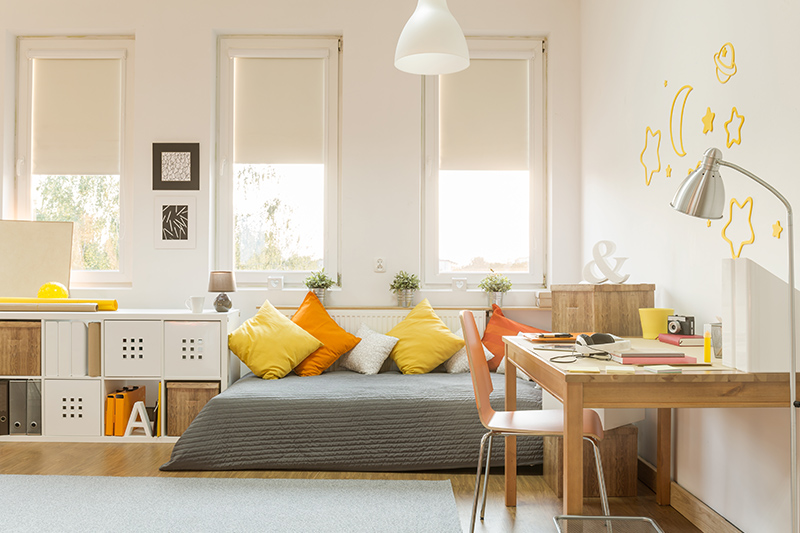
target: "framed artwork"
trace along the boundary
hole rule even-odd
[[[153,190],[199,190],[199,143],[153,143]]]
[[[155,248],[192,249],[196,247],[196,231],[197,223],[196,198],[190,197],[165,196],[156,198],[154,207],[155,221]]]

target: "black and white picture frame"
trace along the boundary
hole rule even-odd
[[[169,248],[176,249],[193,249],[196,245],[196,232],[197,222],[196,199],[192,197],[165,196],[156,198],[154,207],[155,241],[155,247],[165,249]]]
[[[199,143],[153,143],[153,190],[199,190]]]

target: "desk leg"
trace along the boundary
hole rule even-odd
[[[507,436],[505,439],[505,498],[506,506],[515,507],[517,499],[516,488],[517,463],[516,436]],[[516,411],[516,367],[506,361],[505,386],[505,411]]]
[[[564,403],[564,439],[563,460],[564,468],[563,491],[564,495],[563,508],[565,515],[581,515],[583,510],[583,399],[582,383],[567,383],[566,396]]]
[[[659,505],[670,505],[671,465],[671,408],[659,408],[657,414],[657,431],[656,500]]]

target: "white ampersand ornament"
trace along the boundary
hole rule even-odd
[[[618,257],[614,258],[614,265],[607,261],[616,252],[616,245],[612,241],[604,240],[596,243],[593,248],[592,252],[593,260],[587,263],[583,269],[583,276],[586,281],[593,284],[600,284],[610,280],[613,283],[620,284],[625,282],[630,277],[629,273],[623,276],[619,271],[622,265],[627,259],[626,257]],[[593,266],[603,275],[598,277],[593,270]]]

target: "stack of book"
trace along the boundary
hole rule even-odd
[[[680,365],[697,364],[696,357],[687,356],[683,353],[668,351],[649,351],[629,350],[631,351],[608,352],[612,360],[621,364],[632,365]]]
[[[552,308],[552,298],[550,290],[544,290],[542,291],[538,291],[537,296],[537,303],[538,307],[543,308]]]
[[[663,333],[658,335],[658,341],[678,346],[703,346],[704,338],[699,335],[687,335]]]

